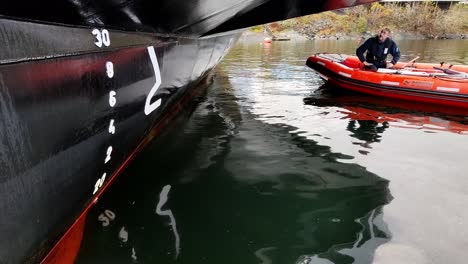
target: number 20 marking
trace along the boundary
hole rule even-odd
[[[106,178],[106,173],[104,173],[101,178],[99,178],[95,184],[94,188],[93,195],[96,194],[99,189],[100,188],[101,188]]]

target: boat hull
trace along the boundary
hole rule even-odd
[[[2,56],[4,62],[0,67],[0,104],[2,108],[0,122],[0,163],[0,209],[2,213],[0,220],[0,233],[5,238],[0,241],[0,258],[3,263],[36,263],[41,260],[79,215],[95,202],[104,188],[144,144],[169,122],[170,118],[177,113],[183,103],[222,58],[234,43],[240,32],[232,32],[213,37],[199,38],[178,38],[153,35],[130,35],[124,32],[109,31],[110,46],[98,47],[92,28],[73,28],[72,33],[76,43],[70,42],[68,49],[57,50],[53,44],[60,42],[62,37],[70,33],[70,27],[8,20],[0,20],[4,32],[12,29],[13,24],[17,30],[29,33],[20,35],[28,43],[36,43],[40,48],[30,50],[4,49]],[[10,47],[18,41],[18,37],[11,34],[11,38],[2,38],[2,47]],[[43,38],[54,35],[58,38]],[[155,177],[159,173],[155,167]]]
[[[42,1],[18,0],[0,4],[0,207],[2,214],[0,221],[0,263],[36,263],[44,259],[49,263],[65,263],[73,261],[75,251],[68,249],[79,247],[80,230],[87,209],[95,203],[102,192],[135,154],[141,148],[165,126],[201,83],[234,43],[242,28],[293,17],[367,3],[375,0],[359,0],[355,1],[333,0],[310,1],[306,0],[205,0],[199,1],[165,0],[70,0],[46,0]],[[73,222],[74,229],[69,229]]]
[[[112,28],[117,30],[152,32],[163,34],[171,34],[196,37],[216,34],[295,17],[372,2],[376,0],[357,0],[353,1],[339,0],[203,0],[192,1],[182,0],[101,0],[71,0],[67,1],[59,0],[17,0],[10,1],[6,4],[0,4],[0,15],[16,17],[27,19],[74,25]]]
[[[354,57],[348,57],[341,62],[335,60],[334,57],[316,55],[309,58],[305,64],[316,71],[328,82],[332,84],[352,91],[391,98],[458,107],[468,108],[468,78],[454,78],[441,72],[434,72],[432,68],[438,66],[435,64],[426,64],[420,63],[412,68],[411,71],[396,71],[393,73],[386,73],[367,71],[361,69],[358,65],[359,61]],[[468,71],[468,66],[458,65],[450,68],[464,73]],[[398,63],[395,68],[401,67],[406,63]],[[421,73],[429,73],[422,77]]]

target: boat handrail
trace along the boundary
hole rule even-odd
[[[379,68],[377,71],[377,72],[382,73],[399,74],[404,75],[423,76],[431,77],[436,76],[448,76],[448,74],[440,72],[441,73],[432,73],[421,71],[413,71],[409,69],[393,69]]]
[[[339,62],[339,63],[343,62],[346,58],[344,58],[340,55],[342,54],[326,54],[320,53],[316,55],[316,56],[333,61],[334,62]],[[332,55],[337,55],[341,57],[338,58]]]
[[[449,68],[445,68],[439,67],[434,66],[433,68],[437,70],[443,71],[445,73],[449,75],[465,78],[468,78],[468,73],[463,72],[454,70]]]

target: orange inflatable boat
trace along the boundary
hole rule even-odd
[[[373,95],[409,100],[440,104],[468,108],[468,65],[451,65],[409,62],[409,63],[400,62],[395,65],[394,69],[379,69],[377,72],[364,70],[362,64],[357,57],[334,54],[318,54],[309,57],[306,63],[309,67],[318,72],[321,77],[327,81],[342,88]]]

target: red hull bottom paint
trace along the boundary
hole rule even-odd
[[[83,214],[77,220],[60,241],[47,256],[45,260],[41,263],[52,264],[64,264],[73,263],[75,260],[81,245],[82,240],[84,231],[86,216],[87,215]]]
[[[197,87],[182,97],[179,103],[175,104],[154,128],[153,127],[146,138],[145,138],[112,176],[105,186],[99,191],[94,200],[80,215],[72,225],[65,233],[40,264],[73,264],[75,261],[79,251],[81,244],[88,212],[98,202],[99,198],[109,186],[113,183],[116,178],[127,166],[145,146],[161,133],[164,128],[176,117],[179,112],[183,110],[186,105],[193,102],[193,98],[201,94],[201,93],[210,83],[210,75],[209,75],[202,79]]]

